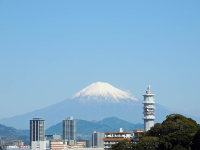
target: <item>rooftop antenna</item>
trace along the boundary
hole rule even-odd
[[[150,84],[149,86],[148,84],[146,93],[149,94],[150,94]]]

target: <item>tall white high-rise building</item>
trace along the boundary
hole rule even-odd
[[[76,120],[73,119],[73,117],[68,117],[67,119],[63,120],[63,137],[64,143],[68,144],[69,145],[76,145]]]
[[[30,142],[32,149],[33,150],[45,150],[46,148],[45,133],[45,123],[43,119],[39,118],[32,118],[34,119],[30,120]]]
[[[144,100],[143,102],[144,106],[143,110],[144,108],[144,119],[143,117],[144,121],[144,130],[147,131],[151,129],[151,127],[155,126],[154,125],[155,115],[154,116],[155,112],[155,107],[154,105],[155,103],[154,96],[155,95],[150,92],[150,84],[147,88],[147,90],[145,94],[142,96],[144,96]]]

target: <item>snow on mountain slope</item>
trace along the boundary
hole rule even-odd
[[[123,91],[113,86],[108,83],[102,82],[97,82],[90,84],[90,85],[83,89],[79,92],[75,94],[72,98],[75,99],[79,99],[81,101],[86,101],[90,100],[98,102],[103,102],[118,103],[122,101],[120,100],[129,100],[133,101],[137,100],[136,98],[132,96],[129,92]]]

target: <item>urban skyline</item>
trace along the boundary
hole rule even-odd
[[[88,148],[86,147],[85,147],[87,142],[78,142],[76,135],[77,127],[77,121],[72,118],[74,117],[67,117],[66,119],[62,121],[62,132],[61,139],[55,139],[54,140],[53,135],[47,135],[48,139],[47,141],[45,138],[45,124],[43,119],[39,118],[33,118],[30,122],[30,141],[31,149],[34,150],[41,150],[50,149],[55,150],[53,149],[58,149],[63,150],[69,148]],[[154,119],[155,121],[154,112],[154,106],[155,102],[154,98],[154,94],[151,93],[150,89],[150,85],[148,85],[146,93],[142,96],[144,96],[144,102],[143,100],[144,108],[143,106],[144,112],[143,111],[144,117],[144,129],[140,129],[138,130],[132,129],[133,131],[133,135],[129,132],[124,132],[122,128],[120,128],[119,132],[108,132],[104,131],[104,133],[102,133],[94,131],[92,133],[92,139],[91,137],[92,144],[89,148],[101,148],[105,150],[110,150],[112,146],[113,145],[118,143],[126,139],[126,140],[138,143],[138,137],[143,135],[144,131],[146,132],[151,129],[154,125]],[[114,92],[109,93],[108,89],[116,91],[118,91],[119,92],[115,94],[124,93],[121,95],[127,97],[126,93],[115,88],[106,83],[101,83],[97,82],[96,84],[82,90],[78,95],[79,96],[85,95],[86,96],[90,96],[92,92],[93,95],[99,94],[105,96],[105,94],[109,94],[116,93]],[[97,83],[99,89],[101,89],[101,93],[97,93],[95,89]],[[134,97],[133,101],[137,100]],[[86,93],[90,95],[86,95],[83,93]],[[111,95],[109,96],[114,96],[115,98],[115,95]],[[104,92],[104,88],[106,89]],[[131,97],[131,95],[127,96]],[[120,97],[120,95],[117,96]],[[137,117],[139,117],[138,114]],[[84,91],[86,90],[87,92]],[[57,137],[59,136],[54,136]]]
[[[130,132],[124,132],[122,128],[120,128],[119,132],[108,132],[104,129],[104,134],[95,131],[91,132],[92,136],[92,148],[89,140],[77,140],[76,135],[76,120],[74,120],[72,116],[62,121],[63,126],[62,131],[63,135],[47,135],[48,140],[46,139],[45,128],[45,121],[41,118],[33,118],[30,122],[30,142],[31,147],[28,145],[23,145],[23,141],[17,140],[12,143],[7,143],[1,140],[0,149],[4,147],[2,143],[7,144],[7,149],[27,149],[38,150],[53,149],[51,150],[57,149],[61,150],[74,148],[78,150],[87,150],[87,148],[93,149],[106,150],[111,150],[115,146],[119,147],[118,142],[122,142],[121,144],[125,142],[125,145],[129,147],[127,144],[129,143],[136,148],[136,147],[140,147],[142,143],[146,145],[146,143],[143,143],[140,137],[145,139],[145,135],[148,138],[152,138],[147,134],[151,134],[157,128],[163,125],[165,129],[167,125],[164,125],[166,122],[168,120],[178,132],[186,132],[179,129],[177,129],[177,125],[185,126],[185,124],[190,123],[185,120],[187,119],[199,129],[199,125],[195,121],[190,118],[187,118],[179,114],[169,114],[166,120],[161,123],[159,123],[154,126],[154,121],[155,117],[154,116],[155,112],[154,111],[155,107],[154,106],[155,102],[154,98],[154,94],[151,93],[150,89],[150,85],[148,85],[146,93],[144,95],[144,102],[143,100],[144,108],[143,106],[144,112],[144,128],[138,129],[132,128]],[[176,121],[180,122],[174,126],[171,120]],[[187,138],[190,143],[192,138]],[[191,128],[186,125],[189,130]],[[189,144],[190,147],[194,145]],[[106,84],[104,83],[97,83],[100,84]],[[182,118],[184,122],[181,122]],[[87,128],[89,126],[84,126]],[[149,130],[152,132],[147,132]],[[88,93],[91,93],[89,90]],[[144,134],[146,132],[147,135]],[[162,134],[159,136],[163,136]],[[178,133],[178,137],[180,136]],[[195,130],[195,128],[193,125],[194,129]],[[170,130],[174,131],[173,129]],[[88,145],[89,147],[85,146]],[[132,100],[135,101],[135,99]],[[150,129],[153,128],[153,130]],[[197,145],[199,148],[198,144]]]
[[[0,103],[0,150],[9,149],[46,150],[44,149],[59,150],[70,149],[85,150],[89,148],[97,150],[105,150],[126,148],[137,149],[144,149],[148,147],[156,149],[200,149],[200,112],[199,107],[200,67],[200,16],[200,0],[153,1],[113,0],[103,0],[99,1],[87,0],[66,1],[44,0],[40,1],[30,0],[0,0]]]

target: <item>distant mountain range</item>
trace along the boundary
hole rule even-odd
[[[91,121],[81,120],[77,120],[77,133],[78,139],[89,139],[90,141],[92,133],[95,131],[104,133],[105,132],[115,132],[119,131],[119,128],[123,128],[124,131],[127,131],[132,132],[133,129],[143,129],[143,124],[134,124],[123,120],[115,117],[109,117],[111,118],[106,118],[102,120],[97,122]],[[51,127],[46,130],[46,134],[62,134],[62,122],[59,123]]]
[[[6,141],[17,140],[21,140],[25,142],[25,144],[29,144],[29,130],[18,130],[12,127],[8,127],[4,125],[0,124],[0,137],[1,139]]]
[[[134,124],[120,119],[115,117],[109,117],[111,118],[106,118],[102,120],[97,122],[93,121],[79,120],[77,120],[77,139],[82,139],[82,140],[86,139],[91,140],[91,136],[94,131],[100,132],[105,133],[103,132],[115,131],[119,131],[119,128],[123,128],[125,132],[126,131],[132,132],[133,129],[139,129],[143,128],[143,124]],[[0,137],[5,140],[9,141],[10,140],[22,140],[26,143],[24,144],[29,144],[29,130],[18,130],[14,128],[5,126],[0,124]],[[46,130],[46,135],[51,134],[57,134],[62,135],[62,122],[59,123],[47,129]]]
[[[118,89],[107,83],[101,82],[97,82],[88,86],[77,93],[71,98],[63,101],[59,103],[31,112],[9,118],[0,119],[0,123],[20,129],[29,129],[29,120],[35,117],[42,117],[45,121],[46,129],[60,122],[69,116],[73,116],[75,119],[82,120],[101,120],[105,118],[111,117],[113,116],[125,120],[134,124],[143,123],[143,107],[142,100],[138,100],[128,92]],[[156,118],[155,122],[162,122],[166,117],[166,116],[175,112],[170,111],[164,107],[156,103],[156,115],[155,113]],[[193,117],[194,119],[199,121],[200,119]]]

